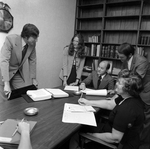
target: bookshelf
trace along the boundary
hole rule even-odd
[[[136,48],[136,52],[147,57],[150,61],[150,53],[149,49],[150,45],[150,4],[149,0],[77,0],[76,12],[75,25],[75,33],[80,33],[84,36],[85,44],[88,50],[86,59],[85,66],[89,70],[84,69],[84,72],[86,72],[86,77],[90,73],[90,69],[96,69],[98,63],[102,60],[107,60],[113,63],[112,68],[113,69],[112,74],[117,75],[121,65],[121,63],[117,56],[116,51],[118,47],[121,43],[127,42],[131,44]]]

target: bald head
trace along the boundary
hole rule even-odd
[[[110,68],[110,63],[107,61],[101,61],[99,64],[97,71],[98,76],[106,74],[108,69]]]

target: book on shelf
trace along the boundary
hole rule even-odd
[[[96,56],[99,57],[101,52],[99,51],[101,50],[100,45],[97,45]]]
[[[12,119],[7,119],[7,121],[6,119],[0,127],[0,143],[13,144],[19,144],[21,136],[20,133],[16,132],[14,135],[14,133],[16,129],[18,124],[18,120]],[[31,133],[37,122],[35,121],[28,121],[28,122],[30,125],[30,133]]]

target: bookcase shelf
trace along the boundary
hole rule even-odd
[[[75,22],[75,33],[80,33],[84,36],[85,42],[86,47],[87,45],[88,52],[85,65],[90,65],[90,67],[94,65],[95,61],[97,65],[101,60],[105,60],[112,61],[114,69],[120,69],[121,63],[116,54],[117,49],[120,44],[127,42],[133,45],[139,52],[140,50],[143,55],[145,50],[150,55],[149,49],[150,45],[150,0],[77,0],[77,5]],[[98,68],[95,65],[94,68]]]

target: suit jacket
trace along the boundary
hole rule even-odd
[[[29,63],[30,75],[31,78],[36,78],[36,54],[35,45],[33,46],[29,45],[27,51],[23,60],[22,59],[22,39],[20,35],[17,35],[13,34],[15,35],[10,35],[6,37],[4,44],[1,50],[0,57],[0,84],[3,85],[3,82],[6,81],[10,81],[16,73],[18,70],[20,73],[22,78],[24,79],[24,75],[22,71],[22,67],[25,61],[28,59]]]
[[[144,89],[143,90],[140,94],[140,95],[142,99],[146,104],[150,105],[150,64],[146,58],[137,54],[136,53],[133,57],[133,60],[132,61],[130,70],[131,74],[138,74],[142,77],[142,81]],[[123,63],[122,68],[123,69],[127,68],[126,67],[125,65],[127,64]]]
[[[68,77],[66,78],[68,78],[71,72],[72,67],[74,58],[74,56],[70,56],[68,53],[69,48],[68,46],[64,48],[63,53],[63,66],[62,68],[59,76],[61,80],[62,79],[63,81],[63,77],[66,76]],[[80,79],[81,77],[82,71],[84,66],[85,60],[85,58],[81,59],[81,58],[76,57],[76,68],[77,78]]]
[[[99,78],[97,74],[97,71],[92,71],[92,72],[87,78],[82,81],[84,83],[87,85],[89,85],[92,81],[94,89],[97,89],[97,86],[99,90],[100,89],[102,89],[113,90],[114,88],[114,79],[108,74],[105,75],[103,79],[102,79],[100,84],[99,87],[98,86],[98,80]]]

